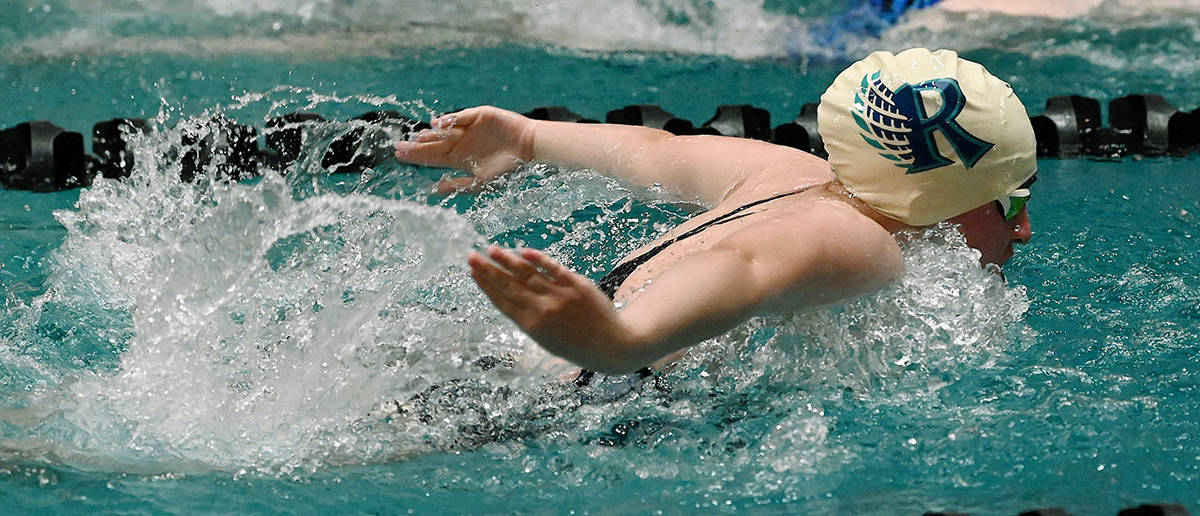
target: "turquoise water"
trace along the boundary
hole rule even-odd
[[[499,2],[484,9],[472,3],[382,2],[126,2],[8,3],[0,9],[0,125],[45,118],[79,132],[108,117],[139,115],[157,119],[157,130],[135,144],[139,166],[132,180],[46,195],[0,190],[0,278],[5,292],[0,339],[0,502],[10,512],[81,510],[116,512],[681,512],[705,509],[811,513],[918,513],[929,509],[1004,515],[1046,505],[1099,515],[1144,502],[1177,502],[1200,511],[1198,358],[1200,165],[1196,157],[1119,160],[1044,160],[1030,208],[1036,236],[1005,269],[1007,284],[977,268],[970,250],[944,229],[906,247],[906,279],[884,292],[818,313],[756,319],[698,348],[665,378],[669,394],[647,385],[613,401],[585,403],[553,378],[566,371],[519,334],[471,285],[461,266],[465,252],[488,241],[538,246],[593,278],[693,208],[588,173],[532,167],[479,196],[438,199],[425,192],[442,173],[384,162],[366,175],[328,174],[319,164],[320,151],[349,126],[333,124],[311,134],[299,165],[239,184],[177,182],[182,131],[221,115],[261,127],[266,117],[303,109],[342,118],[385,107],[420,116],[484,102],[519,110],[559,103],[592,118],[631,103],[656,103],[699,124],[725,102],[766,107],[781,124],[818,96],[849,55],[873,47],[952,46],[1012,83],[1034,114],[1051,95],[1081,93],[1102,99],[1148,90],[1190,110],[1200,101],[1195,56],[1200,15],[1191,12],[1124,14],[1105,8],[1073,21],[925,13],[877,39],[863,37],[837,52],[786,42],[842,8],[841,3],[616,1],[600,12],[586,2]],[[498,356],[502,365],[487,372],[475,363]]]

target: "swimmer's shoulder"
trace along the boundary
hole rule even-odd
[[[772,306],[788,310],[813,308],[873,292],[899,279],[904,273],[903,256],[894,235],[841,196],[832,194],[820,187],[783,200],[779,206],[763,212],[723,240],[719,245],[749,253],[749,261],[762,271],[760,276],[779,286]]]
[[[783,193],[804,190],[833,181],[835,177],[827,161],[806,152],[797,150],[785,159],[773,164],[751,172],[744,177],[731,189],[726,197],[713,211],[719,211],[723,208],[735,207]]]

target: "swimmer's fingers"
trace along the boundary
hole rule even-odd
[[[475,193],[482,189],[486,181],[473,177],[444,177],[435,184],[433,191],[439,195],[448,195],[452,193],[459,192]]]
[[[628,329],[621,321],[610,300],[592,283],[582,276],[568,270],[543,254],[535,251],[523,250],[517,255],[502,256],[491,249],[488,255],[520,272],[515,273],[475,252],[468,258],[472,277],[499,310],[535,341],[549,352],[585,366],[610,360],[612,342],[628,342]],[[528,274],[531,281],[547,281],[545,291],[538,294],[516,276]],[[545,274],[555,274],[553,285],[545,278]],[[532,272],[529,266],[537,266]],[[529,262],[525,266],[518,262]]]
[[[519,253],[521,257],[541,271],[543,275],[556,285],[569,287],[573,286],[577,286],[582,283],[586,283],[591,284],[589,280],[565,267],[544,253],[534,249],[521,249]]]
[[[515,280],[510,273],[478,253],[471,253],[468,258],[472,278],[500,311],[513,320],[520,321],[520,316],[526,308],[535,304],[537,294],[533,292]]]
[[[431,126],[438,129],[444,129],[457,128],[464,129],[473,125],[478,118],[480,113],[485,108],[477,107],[445,114],[436,118],[431,122]]]
[[[396,142],[395,155],[401,161],[422,165],[453,168],[469,172],[475,179],[463,178],[440,181],[434,188],[439,193],[446,194],[463,190],[474,191],[484,184],[515,169],[533,158],[533,121],[516,113],[488,106],[481,106],[442,116],[432,120],[431,128],[415,133],[410,141]]]
[[[455,146],[461,138],[461,130],[422,130],[413,136],[413,140],[396,142],[394,146],[396,158],[402,161],[421,165],[454,168],[462,168],[462,163],[457,163],[452,154]]]
[[[412,143],[416,144],[429,143],[437,143],[448,139],[451,134],[450,132],[443,129],[439,129],[435,130],[431,129],[422,129],[416,133],[406,142],[400,142],[403,143]]]
[[[519,256],[503,249],[498,246],[491,246],[488,250],[487,256],[508,271],[515,281],[520,283],[533,292],[539,294],[545,293],[550,287],[550,282],[533,264]]]
[[[435,118],[431,123],[431,129],[423,129],[412,135],[409,140],[395,143],[395,156],[402,161],[424,165],[460,168],[466,168],[460,157],[454,155],[455,149],[466,133],[479,117],[479,108],[474,108],[459,112],[451,113]]]

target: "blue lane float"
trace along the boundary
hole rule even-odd
[[[1117,159],[1126,156],[1183,156],[1192,153],[1200,142],[1200,109],[1183,112],[1156,94],[1135,94],[1112,99],[1108,105],[1108,126],[1102,126],[1100,101],[1077,95],[1051,97],[1042,113],[1031,117],[1040,157]],[[5,188],[45,192],[87,186],[94,177],[126,178],[134,169],[134,158],[128,147],[130,135],[149,131],[146,119],[120,118],[96,123],[92,131],[92,154],[85,153],[82,135],[43,121],[25,122],[0,131],[0,184]],[[261,166],[284,170],[299,160],[309,135],[334,122],[316,113],[290,113],[266,119],[261,146],[259,129],[220,117],[204,125],[182,131],[181,180],[190,181],[205,170],[221,179],[236,180],[256,176]],[[605,113],[604,122],[657,128],[679,135],[721,135],[756,139],[793,147],[822,157],[827,156],[817,126],[817,103],[808,103],[792,120],[773,126],[769,111],[750,105],[719,105],[711,118],[698,126],[653,104],[631,105]],[[360,173],[388,160],[387,142],[430,127],[428,123],[389,110],[364,113],[345,122],[326,148],[320,150],[319,165],[333,173]],[[524,113],[533,119],[583,123],[599,122],[560,106],[541,106]]]

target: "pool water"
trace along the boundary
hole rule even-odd
[[[575,392],[556,379],[571,370],[541,351],[490,305],[465,275],[464,254],[490,242],[541,248],[592,279],[697,207],[586,172],[531,165],[478,195],[435,197],[428,190],[445,172],[384,161],[364,174],[331,174],[320,162],[323,151],[353,124],[335,121],[310,131],[298,163],[237,183],[220,182],[213,166],[193,184],[178,181],[185,132],[206,131],[220,117],[259,127],[270,117],[305,110],[336,121],[383,108],[421,118],[482,102],[518,110],[560,104],[592,119],[629,104],[652,103],[700,124],[721,104],[752,104],[769,110],[778,125],[815,100],[845,63],[868,50],[922,45],[954,47],[1012,83],[1032,113],[1054,94],[1085,94],[1106,101],[1133,92],[1158,93],[1187,111],[1200,104],[1200,68],[1188,57],[1200,50],[1200,12],[1100,9],[1073,21],[923,11],[877,37],[852,33],[825,47],[810,42],[849,2],[640,0],[593,2],[278,2],[63,0],[0,5],[0,126],[41,118],[86,134],[92,123],[120,116],[151,117],[153,131],[134,140],[134,177],[51,194],[0,189],[0,505],[8,512],[493,512],[578,513],[730,511],[891,514],[939,510],[997,515],[1056,505],[1078,514],[1106,514],[1138,503],[1173,502],[1200,511],[1200,266],[1194,257],[1200,232],[1200,162],[1196,157],[1042,160],[1030,210],[1036,237],[1003,269],[1007,282],[975,265],[976,257],[949,228],[936,228],[905,246],[906,278],[879,293],[816,313],[758,317],[690,352],[674,370],[630,390]],[[358,152],[386,155],[386,134]]]

